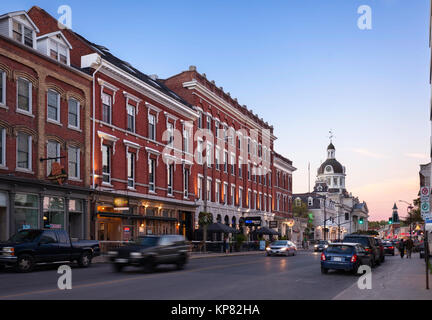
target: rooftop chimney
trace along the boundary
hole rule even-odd
[[[192,65],[190,66],[189,67],[189,71],[197,71],[197,70],[196,66]]]

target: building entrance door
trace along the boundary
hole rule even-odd
[[[7,231],[7,223],[6,208],[4,207],[0,207],[0,241],[6,241],[8,236]]]

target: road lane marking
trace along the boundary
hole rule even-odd
[[[221,265],[196,269],[187,270],[168,273],[164,273],[147,275],[136,277],[124,279],[105,281],[98,282],[73,286],[73,289],[78,289],[90,287],[94,287],[112,284],[125,282],[129,281],[134,280],[148,279],[155,278],[162,275],[171,275],[188,273],[193,272],[203,271],[227,268],[228,267],[233,267],[243,265],[252,264],[256,264],[256,260],[251,262],[247,262],[225,265]],[[4,296],[0,296],[0,299],[8,299],[23,296],[37,294],[42,294],[46,293],[59,292],[58,288],[54,289],[50,289],[34,291],[27,292],[15,294]]]

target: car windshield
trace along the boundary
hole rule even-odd
[[[11,237],[8,241],[8,242],[17,243],[32,242],[40,235],[42,231],[38,230],[24,230],[20,231]]]
[[[326,252],[328,253],[347,254],[351,254],[353,251],[353,246],[343,245],[331,245],[327,248]]]
[[[326,244],[329,242],[325,241],[319,241],[319,244]]]
[[[359,243],[363,245],[364,246],[368,247],[369,245],[369,239],[365,237],[346,237],[345,239],[344,237],[344,242],[357,243]]]
[[[271,244],[271,245],[278,246],[280,246],[287,245],[287,241],[276,241],[272,243]]]
[[[158,237],[140,237],[142,238],[138,238],[135,242],[140,245],[143,246],[147,247],[156,246],[158,239]]]

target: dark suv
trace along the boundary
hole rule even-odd
[[[381,263],[385,261],[385,248],[383,242],[380,240],[382,239],[374,238],[375,242],[376,245],[379,250],[380,254],[380,261]]]
[[[350,243],[358,243],[362,245],[365,249],[372,257],[371,261],[372,267],[376,267],[375,266],[380,264],[381,262],[381,254],[380,250],[381,249],[376,246],[375,238],[373,236],[363,235],[354,234],[350,234],[345,236],[343,242]]]
[[[188,260],[189,246],[182,235],[162,235],[160,236],[147,236],[141,237],[126,246],[120,248],[115,251],[109,251],[108,254],[116,272],[121,272],[124,267],[129,266],[143,267],[147,271],[153,271],[158,264],[175,264],[178,269],[182,269]]]

